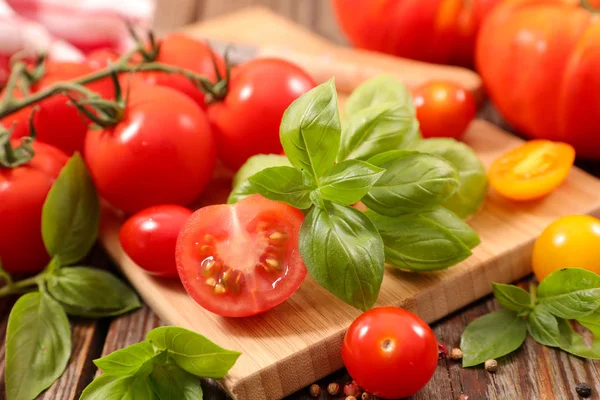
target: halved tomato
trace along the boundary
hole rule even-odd
[[[305,278],[307,271],[298,249],[299,231],[304,218],[302,212],[286,204],[266,199],[259,195],[252,195],[233,205],[217,205],[204,207],[194,213],[187,221],[178,237],[176,255],[178,272],[185,289],[196,302],[206,309],[221,316],[240,317],[255,315],[266,311],[285,301],[297,290]]]

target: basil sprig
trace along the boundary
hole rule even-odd
[[[41,230],[44,243],[52,258],[46,269],[34,277],[15,282],[6,271],[0,271],[7,282],[0,295],[29,292],[18,299],[9,315],[6,339],[6,400],[32,400],[59,378],[64,371],[71,354],[71,332],[67,316],[100,317],[118,315],[139,307],[141,303],[133,290],[113,275],[105,271],[77,265],[89,252],[97,238],[100,215],[99,200],[90,176],[80,155],[76,153],[67,163],[54,183],[43,205]]]
[[[226,375],[241,354],[237,352],[224,349],[197,333],[178,327],[158,327],[146,334],[146,340],[117,351],[94,361],[95,365],[104,372],[96,378],[83,390],[80,400],[131,399],[158,400],[195,400],[202,399],[203,393],[198,377],[221,379]]]
[[[514,285],[494,284],[494,295],[505,310],[493,312],[477,319],[468,325],[461,338],[461,349],[463,353],[463,367],[477,366],[487,360],[504,356],[518,349],[525,340],[528,333],[535,341],[546,346],[555,347],[584,358],[600,359],[600,275],[581,269],[569,268],[556,271],[544,279],[537,288],[533,285],[530,293]],[[591,331],[594,336],[590,346],[586,344],[582,336],[572,329],[570,319],[577,322]]]
[[[289,165],[279,156],[267,155],[252,157],[236,177],[236,185],[229,199],[231,203],[253,193],[258,193],[269,199],[286,203],[304,211],[306,216],[300,232],[299,249],[309,272],[316,281],[340,299],[361,310],[368,310],[376,302],[383,278],[385,262],[404,269],[424,271],[446,268],[457,263],[471,255],[471,249],[479,243],[478,235],[457,216],[441,206],[460,189],[461,179],[455,166],[443,156],[411,150],[420,139],[418,124],[410,94],[401,83],[390,77],[380,77],[362,84],[348,99],[344,124],[340,122],[336,89],[332,79],[297,99],[285,112],[281,125],[280,137]],[[365,214],[351,206],[361,200],[369,209]]]

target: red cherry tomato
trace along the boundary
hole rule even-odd
[[[101,48],[90,52],[87,56],[87,62],[90,68],[94,70],[102,69],[108,67],[110,63],[114,63],[120,58],[120,54],[116,50],[109,48]]]
[[[345,336],[342,349],[342,356],[348,372],[361,388],[379,397],[394,399],[411,396],[424,387],[434,374],[438,361],[438,345],[434,334],[430,327],[419,317],[403,309],[394,307],[382,307],[372,309],[360,315],[350,326]]]
[[[149,86],[132,87],[123,119],[116,125],[102,130],[89,130],[85,145],[85,159],[100,195],[114,206],[128,213],[133,213],[154,205],[163,204],[187,205],[201,194],[209,182],[216,163],[216,151],[210,127],[202,110],[188,97],[170,88]]]
[[[282,150],[279,135],[279,128],[284,111],[298,97],[316,86],[314,80],[304,71],[295,65],[283,60],[275,59],[255,59],[237,67],[233,74],[229,87],[229,92],[223,101],[215,103],[208,108],[209,119],[215,130],[219,156],[225,166],[234,169],[239,169],[248,158],[256,154],[279,154]]]
[[[432,81],[416,89],[413,97],[422,134],[424,138],[439,137],[461,138],[464,133],[475,116],[476,110],[476,104],[471,93],[455,83],[440,81]]]
[[[138,265],[149,273],[161,277],[178,277],[175,259],[175,251],[178,234],[186,221],[193,212],[189,209],[176,205],[158,205],[141,211],[130,217],[121,227],[119,237],[121,245],[129,257]]]
[[[33,158],[26,164],[13,168],[0,167],[0,220],[4,229],[0,230],[0,259],[6,271],[13,274],[33,273],[41,271],[50,259],[42,240],[41,231],[41,224],[42,206],[53,183],[68,159],[64,153],[49,145],[39,142],[33,142],[33,148],[35,153]],[[19,141],[15,140],[11,142],[14,148],[19,145]]]
[[[187,221],[178,238],[176,256],[179,275],[186,290],[197,303],[206,309],[221,316],[242,317],[258,314],[268,310],[285,301],[299,288],[307,272],[298,249],[298,235],[304,217],[301,211],[285,204],[266,199],[259,195],[252,195],[233,205],[217,205],[205,207],[195,212]]]

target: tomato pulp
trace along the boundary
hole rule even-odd
[[[298,249],[298,235],[304,217],[301,211],[285,204],[266,199],[259,195],[252,195],[233,205],[217,205],[205,207],[197,211],[189,218],[178,237],[176,254],[177,266],[182,283],[189,294],[202,307],[221,316],[236,317],[250,316],[264,312],[287,300],[300,286],[307,272]]]

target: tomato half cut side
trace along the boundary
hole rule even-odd
[[[299,210],[285,204],[266,199],[259,195],[252,195],[233,205],[217,205],[201,208],[189,218],[178,237],[176,255],[178,272],[186,291],[202,307],[218,315],[230,317],[242,317],[255,315],[266,311],[284,302],[297,290],[305,278],[307,271],[298,249],[298,235],[304,216]]]

